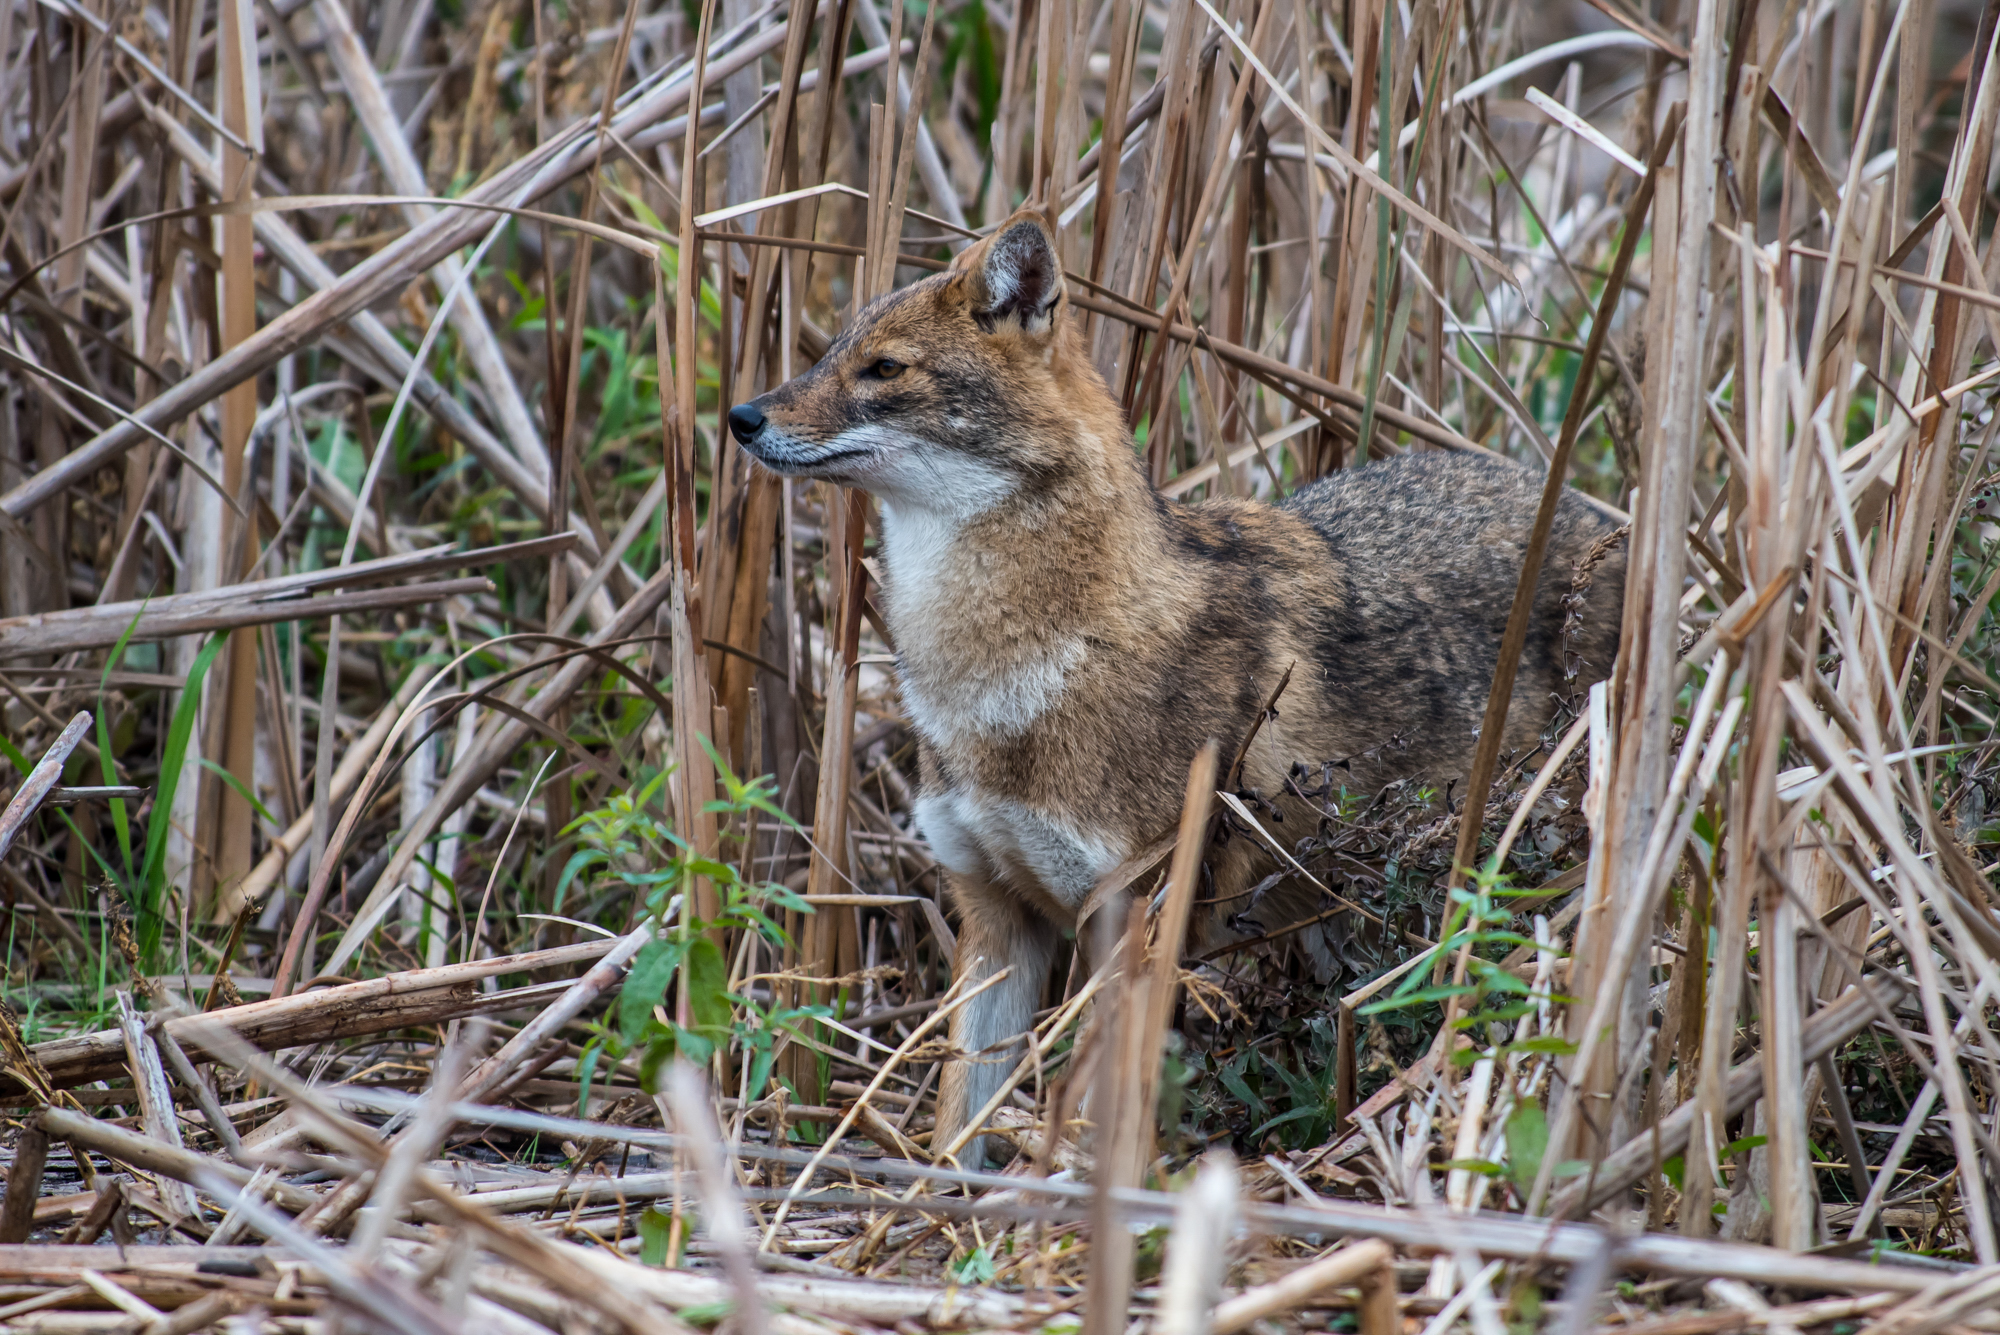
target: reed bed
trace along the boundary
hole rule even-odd
[[[1181,1334],[1808,1330],[1926,1335],[2000,1321],[1999,768],[1999,248],[1994,247],[1999,11],[1916,0],[1594,0],[1557,7],[1461,0],[686,0],[682,3],[0,0],[0,736],[14,793],[0,820],[5,936],[0,1324],[9,1330],[902,1332],[955,1327]],[[1026,201],[1056,217],[1072,307],[1156,485],[1172,496],[1265,495],[1405,450],[1497,451],[1617,512],[1631,557],[1616,672],[1560,701],[1538,751],[1502,756],[1495,714],[1473,774],[1444,791],[1349,792],[1335,759],[1297,779],[1325,808],[1316,830],[1280,830],[1198,761],[1178,836],[1104,886],[1102,967],[1062,966],[1006,1091],[983,1115],[1013,1159],[989,1172],[931,1133],[954,985],[952,906],[911,814],[917,763],[873,589],[869,500],[756,472],[721,425],[728,409],[812,365],[865,300],[935,269]],[[1210,836],[1268,841],[1302,920],[1245,918],[1254,940],[1213,958],[1182,958],[1186,905]]]

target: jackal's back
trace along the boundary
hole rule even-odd
[[[1313,637],[1325,694],[1380,755],[1356,766],[1356,779],[1422,774],[1445,781],[1463,774],[1469,764],[1539,502],[1542,480],[1534,471],[1489,455],[1421,453],[1336,473],[1295,493],[1282,505],[1315,528],[1328,546],[1340,593],[1319,611]],[[1565,490],[1558,505],[1509,716],[1507,749],[1523,747],[1546,725],[1556,703],[1608,674],[1617,650],[1625,562],[1622,543],[1605,553],[1582,582],[1578,571],[1616,524],[1576,492]],[[1579,628],[1566,637],[1564,600],[1578,583],[1587,587]]]

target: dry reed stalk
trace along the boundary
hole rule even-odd
[[[207,1156],[67,1110],[51,1108],[42,1111],[39,1121],[44,1133],[145,1171],[156,1173],[180,1183],[195,1185],[196,1175],[205,1174],[246,1185],[252,1176],[252,1170],[219,1163]],[[312,1192],[279,1184],[272,1194],[274,1200],[293,1210],[307,1209],[318,1199]]]
[[[676,1125],[693,1147],[696,1171],[708,1233],[722,1254],[734,1297],[735,1325],[747,1335],[762,1335],[768,1323],[751,1264],[749,1240],[741,1223],[742,1208],[736,1197],[735,1184],[721,1154],[721,1136],[706,1087],[693,1067],[678,1061],[668,1077],[668,1099],[674,1111]]]
[[[48,1135],[37,1128],[22,1133],[16,1143],[7,1178],[4,1199],[0,1199],[0,1244],[15,1245],[25,1242],[31,1234],[35,1223],[35,1204],[41,1190],[49,1141]]]
[[[1155,1051],[1145,1046],[1152,974],[1142,968],[1147,919],[1145,902],[1136,896],[1127,905],[1122,933],[1116,930],[1113,913],[1103,911],[1097,927],[1101,955],[1119,960],[1121,986],[1101,1003],[1091,1031],[1095,1040],[1088,1112],[1092,1125],[1093,1193],[1084,1335],[1115,1335],[1125,1324],[1133,1284],[1135,1243],[1117,1208],[1115,1192],[1140,1186],[1150,1159],[1149,1108],[1140,1098]]]
[[[78,714],[62,728],[0,813],[0,858],[4,856],[43,802],[57,785],[72,754],[83,741],[93,722],[91,714],[86,711]]]
[[[1250,1323],[1232,1311],[1227,1318],[1215,1308],[1227,1272],[1230,1247],[1234,1240],[1238,1186],[1234,1162],[1225,1149],[1205,1158],[1194,1182],[1181,1196],[1172,1242],[1173,1252],[1163,1269],[1166,1277],[1157,1326],[1165,1335],[1226,1335]],[[1258,1311],[1259,1316],[1283,1309],[1279,1305]]]
[[[254,162],[263,150],[262,120],[251,114],[261,103],[254,37],[254,14],[248,0],[226,0],[218,6],[220,29],[217,50],[223,126],[251,150],[246,154],[226,139],[221,147],[224,200],[234,202],[252,197]],[[257,635],[241,628],[232,633],[211,707],[208,750],[229,774],[243,775],[255,770]],[[205,803],[196,839],[210,850],[212,863],[202,879],[212,891],[234,884],[250,870],[252,859],[252,803],[214,774],[202,775]],[[225,352],[247,341],[256,331],[253,225],[247,216],[231,215],[221,223],[221,345]],[[223,493],[236,498],[245,491],[247,446],[258,415],[257,385],[247,381],[231,388],[220,400]],[[224,518],[218,553],[220,579],[230,582],[249,572],[256,539],[240,514]]]
[[[147,1136],[176,1150],[184,1147],[179,1122],[158,1048],[133,1004],[131,994],[121,991],[117,995],[120,1031],[124,1041],[128,1067],[133,1076],[142,1125]],[[176,1186],[162,1192],[168,1206],[181,1215],[198,1219],[199,1211],[193,1195]]]
[[[1132,1280],[1133,1238],[1120,1224],[1112,1202],[1114,1191],[1140,1186],[1153,1158],[1152,1111],[1156,1103],[1164,1035],[1178,993],[1182,944],[1209,829],[1209,812],[1217,776],[1217,746],[1212,740],[1196,755],[1188,774],[1185,798],[1156,932],[1148,947],[1146,900],[1136,895],[1130,900],[1122,939],[1111,937],[1112,913],[1106,910],[1097,926],[1100,942],[1118,941],[1113,949],[1100,950],[1104,957],[1120,956],[1123,981],[1095,1028],[1099,1043],[1091,1095],[1095,1200],[1092,1231],[1090,1301],[1086,1309],[1086,1329],[1093,1335],[1115,1335],[1123,1326]]]
[[[1168,877],[1143,966],[1148,977],[1143,990],[1143,1009],[1135,1011],[1137,1049],[1143,1055],[1135,1097],[1137,1108],[1143,1112],[1155,1106],[1160,1079],[1160,1057],[1179,996],[1181,964],[1187,929],[1201,875],[1201,861],[1210,829],[1210,815],[1218,774],[1218,746],[1211,738],[1196,755],[1190,767]],[[1150,1137],[1141,1129],[1142,1146],[1136,1166],[1141,1169],[1152,1159]]]
[[[200,634],[212,630],[235,630],[291,621],[438,603],[463,595],[493,592],[495,585],[483,576],[368,589],[337,591],[320,598],[299,598],[295,587],[274,592],[257,585],[234,585],[139,603],[103,605],[0,622],[0,657],[22,657],[110,648],[120,643],[145,643]]]
[[[568,984],[545,984],[503,992],[482,991],[479,983],[504,974],[560,967],[600,957],[612,944],[598,939],[545,951],[499,957],[381,977],[306,994],[232,1006],[207,1020],[191,1015],[167,1020],[167,1032],[178,1037],[190,1036],[204,1023],[220,1023],[252,1043],[279,1048],[322,1042],[346,1034],[377,1033],[409,1025],[438,1024],[458,1017],[509,1009],[559,995]],[[120,1033],[108,1031],[48,1041],[31,1049],[35,1063],[57,1087],[103,1079],[121,1068],[124,1060]],[[15,1088],[31,1088],[15,1078]]]
[[[1391,1271],[1388,1290],[1393,1300],[1393,1251],[1380,1241],[1364,1241],[1348,1245],[1291,1272],[1282,1279],[1241,1293],[1215,1308],[1213,1328],[1215,1335],[1233,1335],[1259,1320],[1308,1305],[1328,1291],[1359,1282],[1363,1287],[1363,1328],[1371,1334],[1380,1327],[1370,1316],[1371,1295],[1380,1287],[1382,1271]]]
[[[656,935],[656,924],[648,917],[640,926],[616,942],[595,961],[590,970],[533,1021],[465,1076],[465,1081],[452,1092],[452,1099],[473,1101],[497,1091],[518,1067],[531,1060],[539,1046],[617,982],[625,965]]]

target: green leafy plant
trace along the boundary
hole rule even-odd
[[[954,1282],[965,1285],[975,1285],[990,1282],[997,1273],[996,1263],[988,1247],[981,1246],[970,1249],[950,1262],[948,1269]]]
[[[1296,1150],[1324,1142],[1339,1122],[1334,1074],[1338,1071],[1339,1031],[1337,1019],[1331,1013],[1289,1018],[1261,1039],[1217,1054],[1182,1046],[1168,1063],[1162,1091],[1161,1126],[1181,1152],[1195,1152],[1205,1141],[1195,1134],[1172,1140],[1176,1124],[1227,1125],[1249,1145],[1262,1146],[1270,1140]]]
[[[607,806],[582,814],[563,831],[581,843],[557,881],[556,906],[575,881],[586,876],[598,884],[621,882],[645,893],[647,911],[666,928],[636,955],[616,1004],[586,1046],[580,1067],[580,1106],[587,1106],[592,1078],[605,1055],[616,1065],[637,1052],[642,1084],[654,1087],[661,1067],[678,1055],[703,1066],[717,1050],[733,1045],[751,1056],[747,1096],[758,1098],[768,1085],[780,1035],[797,1034],[802,1023],[832,1014],[826,1006],[786,1007],[765,1004],[730,988],[728,964],[719,941],[727,931],[753,931],[775,947],[788,940],[769,910],[813,911],[801,896],[776,883],[749,883],[731,862],[698,854],[667,822],[657,804],[669,772],[664,770],[635,791],[613,797]],[[704,808],[717,816],[725,841],[740,842],[741,818],[754,812],[788,825],[796,824],[773,800],[777,782],[769,775],[745,782],[734,775],[704,738],[724,795]],[[689,912],[694,884],[704,879],[713,885],[720,908],[713,919],[702,919]]]
[[[639,1216],[637,1225],[641,1241],[641,1260],[644,1265],[658,1267],[669,1264],[672,1238],[672,1216],[650,1205]]]
[[[1387,998],[1362,1007],[1358,1014],[1369,1015],[1464,999],[1452,1024],[1461,1031],[1490,1032],[1485,1027],[1517,1020],[1533,1012],[1544,1002],[1567,1003],[1572,999],[1550,992],[1538,992],[1481,950],[1497,952],[1536,942],[1507,927],[1513,915],[1503,901],[1532,892],[1513,890],[1505,873],[1492,864],[1474,873],[1472,885],[1451,891],[1451,906],[1439,944],[1424,957],[1431,969],[1418,965]],[[1573,1051],[1573,1044],[1551,1036],[1521,1037],[1483,1049],[1479,1046],[1453,1051],[1452,1061],[1465,1066],[1485,1055],[1520,1053],[1558,1054]],[[1462,950],[1465,955],[1464,981],[1428,982],[1440,962],[1448,967]]]
[[[1546,1153],[1549,1135],[1545,1114],[1539,1103],[1523,1102],[1516,1106],[1507,1119],[1504,1131],[1507,1148],[1506,1173],[1517,1189],[1525,1195],[1535,1181]]]

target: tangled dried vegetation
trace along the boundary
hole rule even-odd
[[[2000,917],[1995,855],[1995,492],[1997,15],[1929,0],[1596,0],[1566,7],[1452,0],[627,0],[0,0],[0,743],[17,783],[0,823],[5,938],[0,1326],[31,1331],[909,1331],[929,1327],[1171,1332],[1826,1329],[1900,1335],[1994,1326],[2000,1293]],[[1340,756],[1293,776],[1326,818],[1300,831],[1197,772],[1177,842],[1140,867],[1103,969],[1064,968],[990,1124],[1018,1151],[1005,1172],[965,1171],[929,1127],[953,990],[951,911],[910,813],[916,765],[871,591],[867,500],[751,473],[720,415],[813,362],[864,294],[940,265],[1026,197],[1056,209],[1078,317],[1164,491],[1267,494],[1399,449],[1499,450],[1629,514],[1624,652],[1611,682],[1558,704],[1545,745],[1441,792],[1350,792]],[[1177,937],[1208,837],[1268,841],[1285,865],[1237,914],[1258,939],[1219,958],[1180,962]]]

